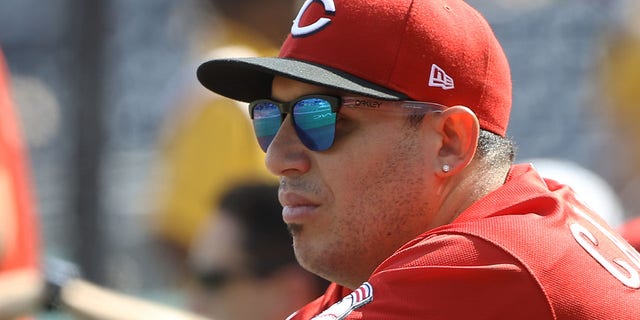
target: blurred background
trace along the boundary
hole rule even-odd
[[[214,26],[219,16],[211,1],[195,0],[92,0],[0,0],[0,40],[12,77],[13,93],[28,146],[38,211],[40,217],[44,253],[77,262],[88,279],[112,288],[176,305],[181,305],[181,292],[175,274],[174,256],[157,243],[152,224],[159,173],[155,164],[162,155],[158,148],[165,129],[179,106],[175,102],[188,86],[198,95],[210,94],[196,85],[195,70],[218,33]],[[640,128],[637,124],[640,119],[640,5],[634,0],[547,0],[541,1],[507,0],[488,1],[470,0],[491,23],[510,60],[514,87],[512,117],[508,133],[518,144],[518,159],[551,158],[569,161],[598,174],[611,186],[619,198],[625,220],[640,214]],[[296,11],[292,0],[291,20]]]

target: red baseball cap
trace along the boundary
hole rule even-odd
[[[474,9],[461,0],[306,0],[294,21],[290,33],[282,46],[278,57],[223,59],[207,61],[198,68],[197,75],[200,82],[208,89],[233,99],[247,102],[271,97],[271,82],[276,75],[361,95],[388,100],[413,100],[439,103],[447,106],[464,105],[475,111],[482,128],[502,136],[506,134],[511,106],[511,80],[508,62],[502,49],[486,20]]]

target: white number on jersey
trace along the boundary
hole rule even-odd
[[[576,241],[599,263],[618,280],[628,287],[636,289],[640,288],[640,254],[625,241],[620,238],[620,236],[613,233],[599,223],[586,213],[579,208],[574,206],[574,211],[592,225],[603,234],[605,239],[599,239],[586,227],[578,223],[572,223],[569,227]],[[600,241],[611,241],[620,251],[620,256],[615,258],[605,257],[599,249],[601,245]]]

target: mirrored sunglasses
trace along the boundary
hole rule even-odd
[[[355,108],[406,114],[423,114],[429,112],[445,110],[446,106],[435,103],[412,101],[391,101],[360,97],[339,97],[327,95],[307,95],[288,102],[280,102],[268,99],[257,100],[249,104],[249,111],[257,138],[262,149],[265,153],[278,131],[287,114],[291,114],[292,122],[296,133],[301,142],[309,149],[315,151],[326,151],[334,144],[335,136],[337,115],[340,108]]]

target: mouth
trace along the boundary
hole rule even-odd
[[[303,224],[314,216],[319,206],[319,205],[313,202],[307,198],[297,193],[289,191],[281,191],[279,194],[279,200],[283,207],[282,214],[284,222],[290,225],[295,224]]]

